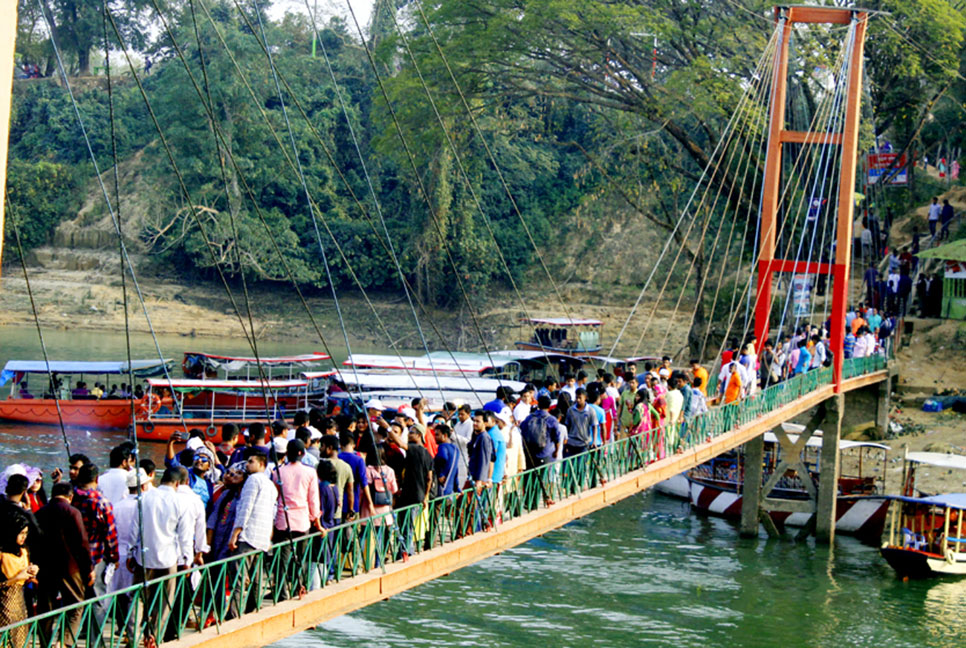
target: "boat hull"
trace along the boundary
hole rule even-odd
[[[131,420],[131,406],[129,400],[66,400],[56,401],[52,399],[9,399],[0,402],[0,420],[11,421],[28,424],[59,425],[62,415],[65,426],[93,429],[106,429],[129,428]],[[58,415],[58,403],[61,408]]]
[[[682,473],[662,481],[655,485],[654,489],[658,492],[668,496],[684,500],[688,500],[690,496],[690,486],[686,474]]]
[[[174,432],[183,432],[196,428],[205,432],[208,439],[215,443],[223,442],[221,431],[223,425],[231,423],[237,426],[240,432],[257,420],[264,421],[264,419],[256,419],[252,418],[244,419],[219,418],[209,419],[187,419],[183,422],[179,419],[155,419],[147,420],[137,419],[136,424],[136,434],[138,439],[144,441],[152,441],[167,442]]]
[[[844,495],[838,497],[836,505],[836,532],[861,538],[870,541],[878,541],[884,528],[890,499],[885,496],[852,496]],[[741,519],[742,496],[738,491],[690,480],[690,498],[693,509],[703,513],[733,519]],[[801,527],[807,525],[811,514],[802,512],[787,512],[771,511],[770,516],[778,526]]]
[[[921,579],[942,576],[966,576],[966,562],[959,560],[947,560],[938,555],[905,547],[892,546],[885,544],[880,549],[882,556],[901,578]]]

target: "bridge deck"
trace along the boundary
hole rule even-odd
[[[267,551],[232,557],[71,606],[0,629],[0,645],[48,646],[52,638],[64,646],[89,645],[89,637],[101,635],[100,646],[139,645],[146,632],[175,639],[166,645],[221,647],[261,646],[388,597],[519,544],[632,495],[740,445],[832,397],[831,369],[818,369],[771,387],[741,401],[716,408],[687,422],[686,429],[653,431],[514,476],[497,493],[468,491],[432,500],[427,507],[413,506],[337,527],[324,539],[314,535]],[[858,389],[888,379],[884,358],[874,357],[847,362],[843,392]],[[71,615],[77,616],[81,632],[70,633]],[[163,585],[167,581],[175,591],[171,595]],[[252,610],[239,616],[238,609]]]

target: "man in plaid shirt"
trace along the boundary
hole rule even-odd
[[[111,581],[114,569],[118,562],[118,540],[112,505],[97,489],[98,470],[95,464],[85,464],[78,473],[72,505],[80,511],[88,538],[91,556],[91,562],[94,566],[94,578],[92,583],[94,596],[102,596],[109,591],[108,585]],[[106,611],[106,607],[98,605],[97,616],[101,621]]]

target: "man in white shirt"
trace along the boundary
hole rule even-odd
[[[136,471],[130,471],[127,478],[128,492],[122,500],[113,505],[113,509],[118,540],[118,546],[119,556],[125,559],[130,555],[131,547],[137,543],[136,524],[138,510],[139,492],[143,494],[149,489],[150,480],[143,468]],[[109,591],[115,591],[128,587],[133,584],[133,573],[127,569],[122,567],[115,570]]]
[[[528,383],[521,392],[520,399],[514,407],[512,413],[513,419],[518,427],[529,415],[535,402],[535,386]]]
[[[234,527],[228,546],[234,555],[255,551],[266,551],[271,548],[271,543],[277,509],[278,490],[266,471],[268,464],[268,458],[264,453],[255,452],[246,460],[246,470],[248,477],[239,496]],[[240,588],[235,588],[230,608],[230,616],[238,616],[242,611],[242,593]],[[255,602],[263,595],[263,591],[252,591],[243,611],[254,608]],[[247,573],[253,568],[253,560],[248,560],[241,579],[255,578]],[[230,582],[235,582],[237,563],[234,563],[229,575]],[[267,582],[267,578],[263,578],[262,582]]]
[[[109,457],[110,469],[100,476],[97,483],[98,489],[111,504],[115,506],[128,495],[127,478],[136,461],[131,443],[122,443],[111,450]]]
[[[190,515],[176,491],[177,487],[188,482],[187,471],[182,467],[171,467],[165,470],[159,489],[150,489],[142,495],[141,516],[135,518],[134,543],[130,546],[127,565],[134,574],[137,580],[150,582],[176,573],[178,564],[191,555],[193,543]],[[148,617],[146,634],[159,640],[159,622],[165,621],[174,601],[176,578],[167,578],[161,583],[149,585],[146,600],[150,601],[155,598],[154,588],[163,586],[164,594],[162,604],[152,606]]]
[[[941,216],[942,206],[939,204],[938,197],[934,197],[932,203],[929,207],[928,224],[931,238],[935,238],[936,234],[937,225]]]
[[[270,549],[275,520],[278,491],[266,472],[268,458],[262,453],[253,453],[246,462],[246,471],[249,476],[241,492],[235,519],[235,525],[228,547],[236,554],[257,550],[264,551]]]

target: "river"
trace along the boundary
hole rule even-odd
[[[722,646],[817,646],[960,647],[966,644],[966,581],[899,581],[874,548],[840,535],[832,549],[813,542],[740,538],[735,524],[690,513],[687,503],[645,492],[501,554],[278,643],[274,648],[419,646],[466,647],[672,646],[702,648]]]

